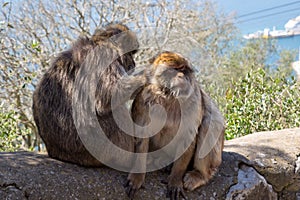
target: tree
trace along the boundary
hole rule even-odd
[[[293,73],[292,64],[295,60],[296,56],[296,51],[286,50],[282,50],[279,55],[279,58],[276,64],[275,73],[274,70],[270,72],[276,75],[278,75],[278,71],[282,75],[280,76],[290,78],[288,77],[293,76],[297,75]]]
[[[276,46],[275,42],[271,40],[259,39],[249,40],[241,43],[240,47],[238,47],[234,50],[231,51],[228,57],[224,57],[224,64],[221,70],[223,74],[226,74],[226,78],[225,83],[229,83],[232,81],[237,81],[240,77],[244,77],[251,69],[266,68],[270,68],[267,64],[267,59],[271,57],[276,51]]]
[[[190,58],[194,65],[200,72],[202,80],[208,80],[215,75],[216,69],[222,65],[219,58],[228,52],[228,43],[233,37],[236,30],[232,22],[232,17],[219,12],[215,4],[210,1],[197,1],[193,0],[187,1],[180,0],[170,1],[145,1],[141,0],[120,1],[106,0],[100,1],[96,0],[86,1],[69,0],[65,1],[54,0],[50,1],[40,0],[35,1],[21,0],[17,2],[1,0],[2,8],[0,16],[0,45],[0,78],[0,82],[3,87],[0,91],[0,97],[7,111],[13,110],[26,129],[30,129],[31,133],[26,135],[26,147],[31,148],[39,144],[38,134],[31,115],[32,94],[37,82],[48,67],[51,60],[57,53],[69,47],[74,40],[80,35],[90,35],[96,27],[100,27],[110,22],[116,21],[124,23],[137,33],[142,47],[136,58],[138,64],[142,64],[160,50],[174,50]]]

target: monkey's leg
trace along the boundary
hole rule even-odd
[[[194,170],[187,172],[183,179],[184,183],[184,188],[190,191],[194,190],[196,188],[205,184],[210,180],[217,170],[222,161],[222,153],[224,138],[222,134],[215,146],[209,153],[206,157],[203,158],[199,158],[199,151],[198,147],[195,154],[194,163]]]
[[[171,200],[179,199],[180,194],[185,200],[186,198],[183,188],[183,177],[192,158],[195,151],[195,147],[196,141],[193,141],[191,145],[189,147],[179,159],[175,161],[172,168],[171,173],[168,178],[168,182],[167,195]]]
[[[127,194],[130,199],[134,199],[133,198],[138,189],[140,189],[142,185],[144,182],[145,177],[145,173],[131,173],[128,175],[127,182],[125,185],[125,190]],[[149,138],[138,138],[136,144],[136,148],[135,152],[138,153],[147,153],[149,148]],[[146,154],[137,157],[134,164],[134,169],[138,169],[140,171],[146,172],[146,168],[147,160]]]
[[[207,183],[207,182],[211,177],[214,173],[212,169],[208,165],[210,161],[209,162],[209,158],[205,159],[202,159],[198,161],[194,170],[190,171],[186,173],[183,180],[184,182],[184,188],[190,191],[194,190],[194,189]]]
[[[200,186],[206,184],[216,171],[222,160],[222,152],[224,144],[224,135],[225,125],[224,119],[218,108],[212,101],[208,95],[201,90],[202,100],[204,107],[203,119],[198,130],[197,141],[197,147],[194,160],[194,170],[185,174],[184,181],[184,188],[191,191]]]

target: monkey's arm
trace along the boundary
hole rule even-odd
[[[129,100],[134,98],[141,90],[145,85],[146,83],[146,79],[144,75],[136,74],[132,74],[134,75],[126,75],[121,77],[116,85],[113,89],[112,94],[112,101],[111,108],[112,110],[121,105],[125,103]]]
[[[113,109],[127,102],[128,100],[133,99],[138,95],[142,93],[143,88],[148,87],[146,86],[149,82],[149,70],[147,70],[146,66],[142,66],[144,67],[136,67],[134,71],[134,72],[129,75],[127,75],[124,71],[124,75],[119,77],[119,79],[116,85],[113,89],[112,104],[112,109]]]
[[[132,105],[132,108],[131,113],[133,120],[137,125],[141,126],[141,128],[139,128],[135,129],[135,148],[136,158],[133,164],[133,166],[132,173],[129,174],[127,180],[125,187],[127,195],[132,199],[137,191],[142,185],[144,181],[145,177],[147,161],[147,154],[149,150],[149,138],[140,138],[139,136],[146,135],[141,131],[147,131],[143,126],[149,123],[150,122],[149,113],[149,108],[145,103],[143,98],[141,94],[143,92],[140,92],[137,96]],[[137,171],[142,173],[136,173]]]
[[[224,143],[224,139],[225,121],[223,116],[219,110],[217,106],[209,96],[201,89],[201,93],[203,105],[203,116],[202,121],[198,130],[198,134],[197,153],[198,158],[204,158],[209,155],[214,162],[219,163],[221,159],[221,154],[223,147]]]
[[[145,84],[146,80],[145,76],[143,74],[139,73],[131,75],[127,75],[123,65],[124,65],[118,51],[115,47],[108,43],[109,44],[105,44],[96,47],[90,51],[85,60],[82,64],[78,73],[76,77],[76,83],[80,86],[84,84],[84,87],[82,87],[82,93],[87,92],[95,92],[95,94],[89,94],[91,95],[95,95],[95,105],[98,115],[102,115],[110,112],[114,109],[128,101],[133,93],[138,89]],[[127,57],[131,60],[131,55],[122,55],[123,60]]]
[[[144,182],[146,169],[147,158],[147,154],[149,146],[149,138],[140,138],[136,140],[136,146],[135,153],[145,153],[143,154],[137,155],[134,164],[133,171],[137,171],[136,170],[143,172],[141,173],[131,173],[128,175],[127,182],[125,186],[125,188],[126,192],[130,199],[134,199],[133,198],[136,193],[141,187]]]
[[[197,148],[195,152],[194,163],[194,170],[187,173],[184,178],[184,186],[187,190],[191,191],[200,186],[206,184],[216,171],[222,160],[222,153],[224,142],[224,132],[225,128],[224,123],[224,119],[217,106],[215,105],[210,97],[200,89],[202,98],[202,107],[203,117],[200,125],[198,129],[197,142]]]
[[[186,199],[183,188],[183,177],[192,158],[195,151],[195,147],[196,141],[195,139],[188,148],[180,158],[174,162],[171,172],[171,173],[168,178],[168,186],[167,195],[171,200],[178,199],[181,194],[184,199]]]

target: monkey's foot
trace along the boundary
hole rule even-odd
[[[140,173],[132,174],[134,173],[130,174],[129,173],[126,184],[124,185],[126,194],[127,194],[130,199],[133,199],[137,191],[141,188],[144,181],[145,175],[146,174]]]
[[[203,176],[202,176],[200,172],[196,171],[191,171],[186,173],[183,180],[184,184],[184,188],[188,190],[189,191],[191,191],[202,185],[204,185],[206,182]]]
[[[181,195],[183,199],[187,199],[184,191],[182,181],[171,181],[169,180],[167,188],[167,198],[170,198],[170,200],[179,200],[180,198]]]

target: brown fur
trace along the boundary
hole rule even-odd
[[[184,196],[183,188],[189,190],[193,190],[198,187],[207,183],[209,179],[213,176],[221,162],[221,156],[224,140],[224,121],[223,117],[208,95],[202,90],[195,79],[193,71],[188,62],[181,55],[170,52],[164,52],[152,60],[152,65],[150,73],[151,81],[136,97],[133,103],[132,110],[133,121],[142,126],[150,123],[149,108],[153,105],[157,104],[162,105],[167,113],[167,119],[163,129],[155,135],[149,138],[139,138],[140,132],[135,133],[136,138],[136,153],[145,153],[155,151],[167,145],[174,137],[178,131],[182,115],[186,117],[181,121],[184,125],[183,134],[187,137],[194,132],[194,137],[184,153],[174,163],[168,181],[168,191],[167,195],[172,199],[178,199],[180,194]],[[145,173],[131,173],[128,177],[128,181],[126,187],[127,194],[132,198],[136,192],[141,186],[145,178]],[[216,143],[211,150],[203,144],[204,139],[207,135],[213,137],[215,134],[219,136],[216,140]],[[201,153],[200,148],[204,147],[209,151],[204,158],[199,157]],[[146,164],[144,159],[143,163],[137,163],[136,166],[141,166],[144,168]],[[193,166],[191,171],[187,171],[189,166]],[[183,143],[185,138],[182,138]]]
[[[111,24],[101,29],[96,30],[91,38],[85,37],[80,37],[73,45],[70,49],[59,54],[49,68],[40,81],[33,95],[33,115],[40,135],[46,146],[49,156],[60,160],[75,163],[80,165],[97,167],[103,165],[89,153],[79,138],[72,116],[72,96],[76,77],[80,68],[84,65],[89,66],[97,66],[102,59],[100,50],[106,49],[107,54],[118,55],[117,59],[112,62],[98,77],[99,80],[96,89],[96,104],[95,108],[100,125],[103,130],[111,141],[120,147],[128,151],[134,152],[133,138],[120,130],[116,124],[113,118],[110,104],[112,95],[112,88],[116,85],[118,80],[127,72],[135,67],[135,63],[133,59],[133,51],[129,52],[124,52],[123,46],[127,44],[132,45],[133,50],[138,45],[136,37],[125,25],[119,24]],[[125,32],[125,39],[114,42],[109,38]],[[143,81],[132,78],[124,87],[128,87],[131,85],[139,84]],[[128,162],[125,158],[124,163]],[[119,106],[125,106],[124,104]]]

